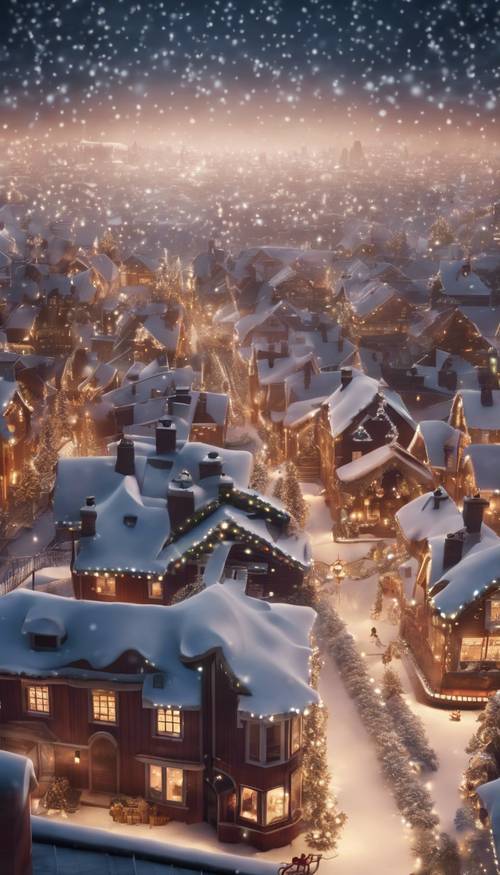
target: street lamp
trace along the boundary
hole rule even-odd
[[[331,567],[334,576],[337,584],[339,588],[343,580],[346,577],[345,564],[340,558],[339,555],[335,563]]]

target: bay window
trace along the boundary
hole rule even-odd
[[[258,791],[250,787],[242,786],[241,788],[240,803],[240,817],[256,822],[258,819]]]
[[[489,662],[500,663],[500,635],[490,635],[482,637],[466,637],[462,638],[460,654],[460,663],[483,662]]]
[[[301,719],[299,715],[289,719],[269,721],[246,721],[246,761],[264,765],[270,765],[285,761],[298,752],[301,746]]]
[[[183,768],[169,767],[153,764],[148,765],[148,780],[147,785],[149,798],[176,804],[182,804],[184,801],[184,791],[185,787],[184,772]]]
[[[265,797],[265,824],[268,825],[278,820],[281,820],[288,816],[288,796],[284,786],[279,786],[266,792]]]

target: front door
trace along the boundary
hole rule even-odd
[[[92,792],[101,793],[116,793],[118,789],[117,749],[116,745],[111,738],[103,735],[97,737],[91,742],[90,751],[90,788]]]

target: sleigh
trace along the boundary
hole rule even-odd
[[[283,863],[278,870],[278,875],[314,875],[318,870],[322,855],[320,854],[301,854],[300,857],[293,857],[291,863]]]

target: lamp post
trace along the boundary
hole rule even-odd
[[[331,566],[331,570],[335,579],[336,585],[336,597],[338,602],[340,601],[341,585],[346,576],[345,564],[338,555],[336,562]]]

